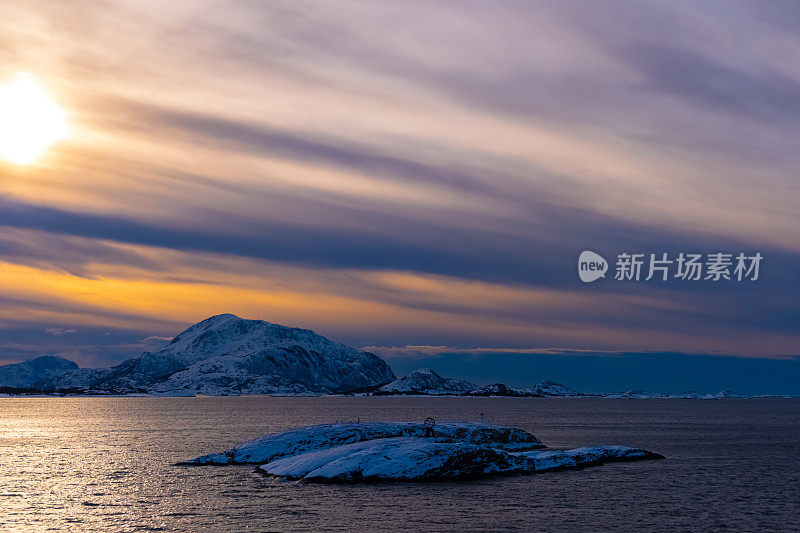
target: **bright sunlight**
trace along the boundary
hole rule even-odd
[[[31,74],[21,73],[10,81],[0,84],[0,159],[19,165],[27,165],[35,162],[41,158],[53,144],[67,136],[70,129],[65,112]]]

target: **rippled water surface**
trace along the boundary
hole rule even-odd
[[[525,531],[700,531],[733,529],[741,531],[800,530],[800,400],[607,400],[479,398],[396,398],[332,397],[325,398],[203,397],[193,398],[0,398],[0,529],[225,531],[338,530],[394,530],[459,531],[517,529]],[[666,460],[616,464],[582,470],[458,483],[325,486],[290,483],[261,478],[249,467],[177,467],[174,462],[218,450],[261,434],[313,423],[360,420],[475,420],[482,410],[490,421],[528,429],[550,446],[619,444],[642,447],[667,455]]]

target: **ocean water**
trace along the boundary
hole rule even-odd
[[[496,398],[406,398],[330,397],[324,398],[204,397],[186,398],[0,398],[0,530],[109,531],[397,531],[730,531],[800,531],[800,400],[728,400],[722,401]],[[455,483],[324,486],[280,481],[257,476],[251,466],[181,467],[173,463],[224,448],[259,435],[306,424],[359,420],[476,420],[482,410],[489,421],[528,429],[552,448],[613,443],[641,447],[666,455],[666,460],[613,464],[581,470]]]

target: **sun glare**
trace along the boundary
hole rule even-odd
[[[66,113],[37,81],[32,75],[20,72],[13,80],[0,84],[0,159],[19,165],[25,165],[33,163],[42,157],[53,144],[67,136],[70,130]]]

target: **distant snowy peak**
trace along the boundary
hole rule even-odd
[[[585,396],[584,394],[558,383],[551,381],[543,381],[528,388],[523,388],[513,387],[500,383],[493,384],[471,390],[466,393],[470,396],[500,396],[523,397],[570,397]]]
[[[51,381],[79,368],[75,362],[56,356],[42,356],[24,362],[0,366],[0,387],[23,388],[39,388],[47,385]]]
[[[748,396],[732,391],[728,390],[724,390],[712,396],[719,399],[728,398],[745,398]]]
[[[468,381],[442,377],[433,370],[426,368],[422,368],[412,372],[402,378],[385,385],[375,392],[380,395],[401,394],[442,395],[459,395],[478,387]]]
[[[534,396],[529,391],[513,387],[500,383],[495,383],[488,385],[472,389],[466,392],[465,395],[470,396],[504,396],[515,397]]]
[[[563,397],[582,396],[583,394],[568,387],[552,381],[543,381],[528,388],[519,388],[497,383],[481,387],[468,381],[444,377],[429,368],[423,368],[414,371],[403,377],[378,389],[374,394],[381,395],[399,395],[397,394],[489,396],[534,397],[548,396]]]
[[[532,391],[543,396],[579,396],[583,394],[573,389],[553,381],[546,380],[538,383],[531,388]]]

